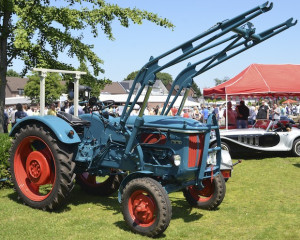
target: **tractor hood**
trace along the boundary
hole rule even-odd
[[[141,127],[154,128],[158,128],[162,130],[181,131],[195,132],[195,133],[199,132],[203,132],[204,128],[206,128],[206,125],[196,120],[177,116],[163,116],[157,115],[159,116],[155,116],[149,115],[151,116],[143,116],[144,121],[144,125]],[[126,125],[130,127],[132,126],[132,128],[137,117],[136,116],[132,116],[130,117],[129,117]]]

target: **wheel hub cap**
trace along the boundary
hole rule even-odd
[[[147,196],[142,194],[140,194],[134,199],[133,204],[133,212],[136,218],[140,223],[144,223],[145,224],[149,223],[153,220],[154,214],[153,215],[155,207],[155,206],[151,199]]]
[[[38,151],[34,151],[29,154],[26,161],[26,172],[28,177],[31,181],[37,185],[42,185],[46,184],[50,182],[50,168],[49,163],[45,156],[40,152]]]

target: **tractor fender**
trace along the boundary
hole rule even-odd
[[[55,134],[59,141],[64,142],[62,143],[69,144],[80,143],[81,141],[77,133],[76,132],[67,122],[60,118],[55,116],[31,116],[18,120],[17,121],[17,122],[12,129],[9,135],[10,137],[14,137],[17,131],[24,126],[39,123],[47,127],[48,128]],[[72,130],[74,132],[74,136],[69,136],[69,132]]]
[[[121,203],[121,199],[124,187],[125,187],[128,182],[134,179],[139,178],[147,177],[153,175],[153,172],[149,171],[138,171],[133,173],[132,173],[126,176],[121,183],[119,188],[118,195],[118,199],[119,203]]]

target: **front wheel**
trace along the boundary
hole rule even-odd
[[[61,143],[45,128],[38,124],[32,124],[20,129],[16,134],[12,145],[10,161],[12,180],[19,197],[28,205],[31,207],[46,210],[53,210],[57,209],[67,202],[66,201],[74,185],[75,174],[74,173],[75,164],[72,160],[73,156],[72,146]]]
[[[293,156],[300,157],[300,139],[296,139],[293,144],[292,151]]]
[[[121,205],[122,211],[124,218],[125,222],[127,223],[131,230],[142,235],[145,235],[150,237],[154,237],[164,232],[170,223],[172,212],[171,204],[167,194],[160,183],[153,179],[149,178],[136,178],[127,183],[123,191]]]
[[[204,187],[202,190],[198,190],[195,186],[190,186],[184,189],[183,192],[185,197],[187,201],[191,206],[209,210],[215,210],[222,202],[225,196],[226,191],[226,187],[224,179],[222,175],[223,174],[217,174],[211,182],[211,179],[207,179],[203,180],[203,183]]]

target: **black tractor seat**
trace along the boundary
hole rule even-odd
[[[90,126],[90,122],[86,120],[83,120],[77,117],[73,116],[73,115],[62,111],[58,111],[57,113],[57,117],[59,117],[66,121],[73,127],[78,127],[83,126],[81,127],[86,127]]]

